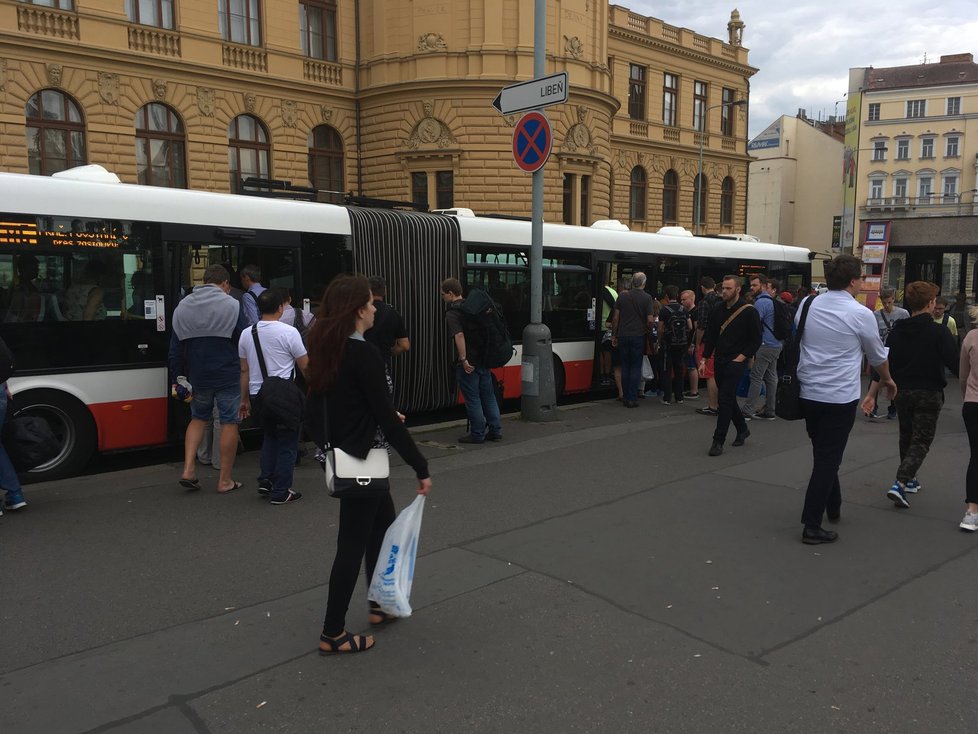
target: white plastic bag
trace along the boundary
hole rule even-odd
[[[646,355],[643,358],[641,375],[641,379],[645,381],[654,380],[654,372],[650,361],[650,357]]]
[[[412,587],[416,557],[425,499],[424,495],[418,495],[412,503],[402,511],[388,529],[383,541],[368,592],[368,599],[379,604],[383,611],[394,617],[409,617],[412,613],[409,599]]]

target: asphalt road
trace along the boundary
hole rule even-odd
[[[254,493],[257,453],[239,456],[236,475],[247,487],[228,496],[180,489],[176,463],[138,466],[28,487],[29,508],[0,518],[0,733],[183,732],[975,732],[978,635],[977,537],[959,531],[968,448],[953,382],[933,450],[920,475],[924,490],[901,512],[884,497],[897,464],[896,421],[857,421],[844,462],[842,538],[832,546],[803,546],[799,518],[811,455],[802,423],[753,421],[747,446],[707,458],[713,422],[692,412],[699,403],[664,406],[650,399],[633,411],[608,400],[565,407],[554,424],[505,421],[502,444],[459,447],[459,427],[422,429],[416,435],[430,459],[435,487],[427,503],[413,597],[415,615],[378,631],[376,648],[363,656],[320,658],[316,651],[338,514],[312,465],[300,465],[296,483],[306,497],[294,505],[270,507]],[[410,472],[397,462],[395,500],[400,508],[412,500]],[[365,600],[357,595],[347,624],[353,630],[366,628]],[[204,485],[214,485],[216,472],[200,469]]]

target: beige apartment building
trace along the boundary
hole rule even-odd
[[[533,77],[533,0],[112,0],[0,0],[0,169],[46,175],[82,163],[101,163],[127,182],[237,192],[247,178],[272,179],[315,189],[320,200],[341,200],[342,193],[413,202],[431,208],[468,207],[480,213],[529,214],[530,180],[512,161],[512,137],[516,116],[502,117],[489,105],[502,86]],[[571,90],[569,103],[547,109],[554,131],[553,153],[545,170],[547,220],[589,224],[598,219],[616,218],[642,230],[673,223],[707,232],[740,232],[746,229],[746,104],[751,68],[738,13],[716,21],[727,40],[713,38],[595,0],[553,0],[548,4],[547,73],[567,71]]]
[[[881,254],[883,244],[887,252],[879,274],[881,285],[902,289],[907,282],[920,279],[936,282],[952,303],[959,294],[957,312],[962,316],[965,303],[974,303],[978,289],[978,211],[975,200],[978,162],[978,67],[970,53],[940,56],[940,62],[889,68],[856,68],[850,70],[849,112],[844,169],[847,198],[846,214],[853,223],[845,228],[844,246],[863,253],[868,242]]]
[[[833,255],[834,227],[842,207],[843,190],[839,167],[843,151],[841,135],[835,137],[833,122],[821,123],[800,115],[796,117],[781,116],[748,143],[748,151],[754,159],[750,164],[747,210],[747,232],[763,241],[806,247],[821,255],[813,261],[813,278],[817,280],[822,276],[821,262]]]

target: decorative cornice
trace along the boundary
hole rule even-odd
[[[707,63],[731,71],[742,73],[750,72],[751,77],[760,70],[747,64],[742,64],[725,60],[709,54],[664,40],[660,40],[615,26],[609,26],[609,37],[614,36],[622,40],[653,49],[685,57],[703,63]]]

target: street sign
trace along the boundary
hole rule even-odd
[[[567,102],[568,97],[568,72],[559,73],[504,87],[492,102],[492,106],[503,115],[507,115]]]
[[[529,173],[537,171],[543,167],[551,153],[553,139],[551,127],[547,118],[541,112],[529,112],[522,117],[516,125],[513,137],[513,153],[516,164],[522,170]]]

